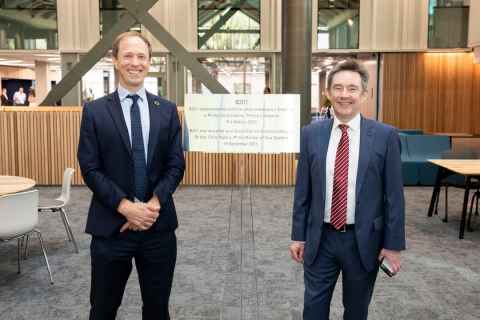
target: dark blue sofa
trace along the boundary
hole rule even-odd
[[[402,170],[404,182],[404,185],[419,185],[430,186],[435,184],[436,175],[438,170],[436,166],[428,162],[428,159],[441,159],[443,153],[451,149],[451,144],[449,136],[443,136],[416,134],[408,134],[399,132],[402,149],[401,155],[402,165]]]

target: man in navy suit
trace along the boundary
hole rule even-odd
[[[313,123],[302,129],[293,211],[292,236],[293,243],[288,247],[294,261],[303,262],[305,288],[303,317],[308,320],[329,319],[331,299],[338,276],[342,273],[344,315],[345,320],[358,320],[367,319],[369,306],[373,292],[380,261],[386,259],[396,274],[400,269],[400,251],[405,249],[404,212],[404,200],[400,156],[400,141],[395,128],[361,117],[360,106],[367,95],[368,73],[357,61],[349,60],[336,66],[330,73],[327,82],[327,94],[333,105],[334,118]]]
[[[185,164],[181,143],[181,131],[176,105],[145,91],[144,80],[149,70],[151,54],[151,44],[137,32],[127,32],[118,36],[113,45],[112,53],[114,66],[118,73],[119,84],[116,92],[86,104],[83,110],[78,151],[78,158],[84,181],[93,193],[87,220],[86,232],[92,235],[91,248],[91,301],[90,319],[115,319],[132,266],[132,259],[135,259],[143,303],[143,319],[169,319],[168,303],[172,284],[177,249],[175,231],[178,223],[172,195],[183,177]]]

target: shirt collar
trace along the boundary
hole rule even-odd
[[[126,99],[128,95],[132,95],[135,94],[139,95],[141,101],[147,101],[146,95],[146,91],[143,85],[137,92],[131,92],[126,89],[119,84],[118,83],[118,87],[117,91],[119,96],[120,101],[122,102]]]
[[[339,128],[337,127],[341,124],[346,124],[349,128],[350,129],[356,131],[360,129],[360,125],[361,119],[360,113],[358,113],[355,117],[348,122],[346,123],[344,123],[339,120],[335,117],[334,116],[333,128]]]

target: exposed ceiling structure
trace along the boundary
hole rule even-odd
[[[259,0],[243,0],[245,1],[237,0],[207,0],[201,2],[198,11],[198,22],[199,26],[202,26],[216,16],[227,10],[231,10],[240,11],[258,23],[260,23],[260,17]]]
[[[57,28],[56,13],[56,0],[0,0],[0,19],[3,21],[15,23],[19,23],[41,29],[49,29],[54,30]],[[15,14],[12,14],[12,10],[15,10]]]
[[[359,9],[360,5],[359,0],[320,0],[319,2],[318,19],[319,25],[325,26],[330,28],[335,26],[359,14],[355,9]]]

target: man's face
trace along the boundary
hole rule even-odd
[[[145,78],[149,70],[150,64],[150,58],[147,44],[140,38],[135,36],[125,38],[120,41],[118,51],[117,57],[112,59],[119,76],[119,81],[122,86],[131,91],[136,91],[142,86]]]
[[[20,87],[19,90],[20,93],[23,93],[24,91],[23,87]]]
[[[335,112],[335,116],[342,122],[347,122],[354,118],[360,111],[361,104],[366,97],[366,93],[363,89],[360,76],[357,72],[349,71],[340,71],[333,76],[332,83],[330,88],[326,94],[331,101]]]

